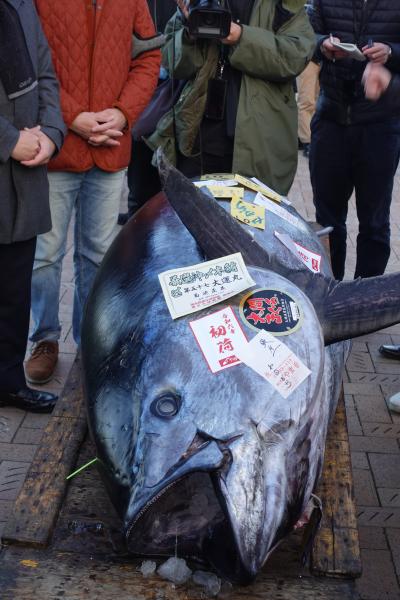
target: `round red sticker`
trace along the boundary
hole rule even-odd
[[[249,293],[241,300],[240,307],[240,314],[242,319],[245,324],[256,331],[263,330],[277,336],[290,334],[301,327],[303,315],[299,304],[295,299],[285,292],[274,289],[259,289]]]

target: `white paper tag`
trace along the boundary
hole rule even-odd
[[[247,340],[231,307],[227,307],[195,321],[190,322],[190,326],[211,371],[214,373],[241,363],[240,359],[236,355],[239,350],[242,353],[246,350]]]
[[[286,221],[290,223],[296,227],[299,227],[300,223],[299,219],[286,210],[286,209],[272,201],[267,198],[260,193],[258,193],[254,199],[254,204],[265,207],[269,211],[280,217]]]
[[[246,346],[236,348],[237,357],[244,363],[272,384],[275,389],[285,398],[286,398],[309,376],[311,372],[305,364],[283,343],[281,338],[276,337],[265,331],[260,331]]]
[[[190,266],[169,270],[158,275],[162,289],[168,308],[173,319],[193,313],[220,302],[237,294],[242,291],[252,287],[255,283],[248,272],[240,252],[224,257]]]
[[[287,234],[282,234],[276,231],[274,233],[277,238],[295,255],[303,262],[308,269],[314,273],[320,273],[321,261],[321,255],[313,252],[292,240]]]
[[[269,192],[276,193],[273,189],[268,186],[255,177],[252,177],[251,180],[255,183],[259,185],[260,187],[265,188],[266,192]],[[289,206],[293,203],[286,197],[281,195],[280,195],[281,202]]]
[[[210,180],[202,180],[194,182],[195,187],[205,187],[203,186],[212,187],[228,187],[237,186],[238,182],[234,179],[228,180],[208,179]]]

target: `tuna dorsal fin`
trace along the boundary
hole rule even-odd
[[[203,193],[167,161],[160,149],[157,153],[158,167],[167,198],[208,259],[216,258],[240,251],[246,264],[271,270],[282,275],[297,285],[310,298],[320,320],[326,345],[339,341],[367,334],[400,322],[400,274],[387,275],[352,281],[339,282],[311,272],[306,269],[291,270],[271,255],[210,196]]]
[[[400,322],[400,273],[386,275],[350,281],[338,282],[332,281],[328,289],[324,303],[324,314],[323,325],[325,344],[329,344],[339,341],[356,337],[373,332]]]
[[[281,269],[277,269],[273,259],[264,248],[257,243],[250,234],[245,231],[212,197],[202,192],[188,179],[168,162],[160,149],[157,153],[158,168],[166,195],[170,203],[209,260],[241,251],[245,264],[256,266],[281,272]]]

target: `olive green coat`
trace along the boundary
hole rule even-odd
[[[238,108],[234,144],[233,171],[248,176],[255,176],[282,194],[286,194],[291,186],[297,167],[297,109],[293,86],[294,79],[305,67],[314,52],[315,37],[304,9],[304,0],[256,0],[248,27],[244,26],[239,43],[231,48],[230,64],[243,73]],[[187,83],[175,108],[175,129],[173,125],[172,110],[159,121],[156,131],[148,140],[152,147],[162,146],[170,160],[175,161],[175,132],[180,152],[187,156],[191,155],[205,107],[208,82],[215,74],[218,57],[218,47],[216,42],[207,40],[190,40],[177,13],[169,22],[166,29],[167,41],[163,50],[163,60],[171,75],[177,79],[188,79]],[[276,32],[272,31],[276,11],[285,18]]]

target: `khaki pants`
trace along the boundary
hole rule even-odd
[[[304,144],[310,144],[310,123],[315,111],[316,103],[319,93],[319,76],[320,66],[313,62],[310,62],[305,69],[297,78],[297,83],[298,97],[297,101],[298,105],[298,139]]]

